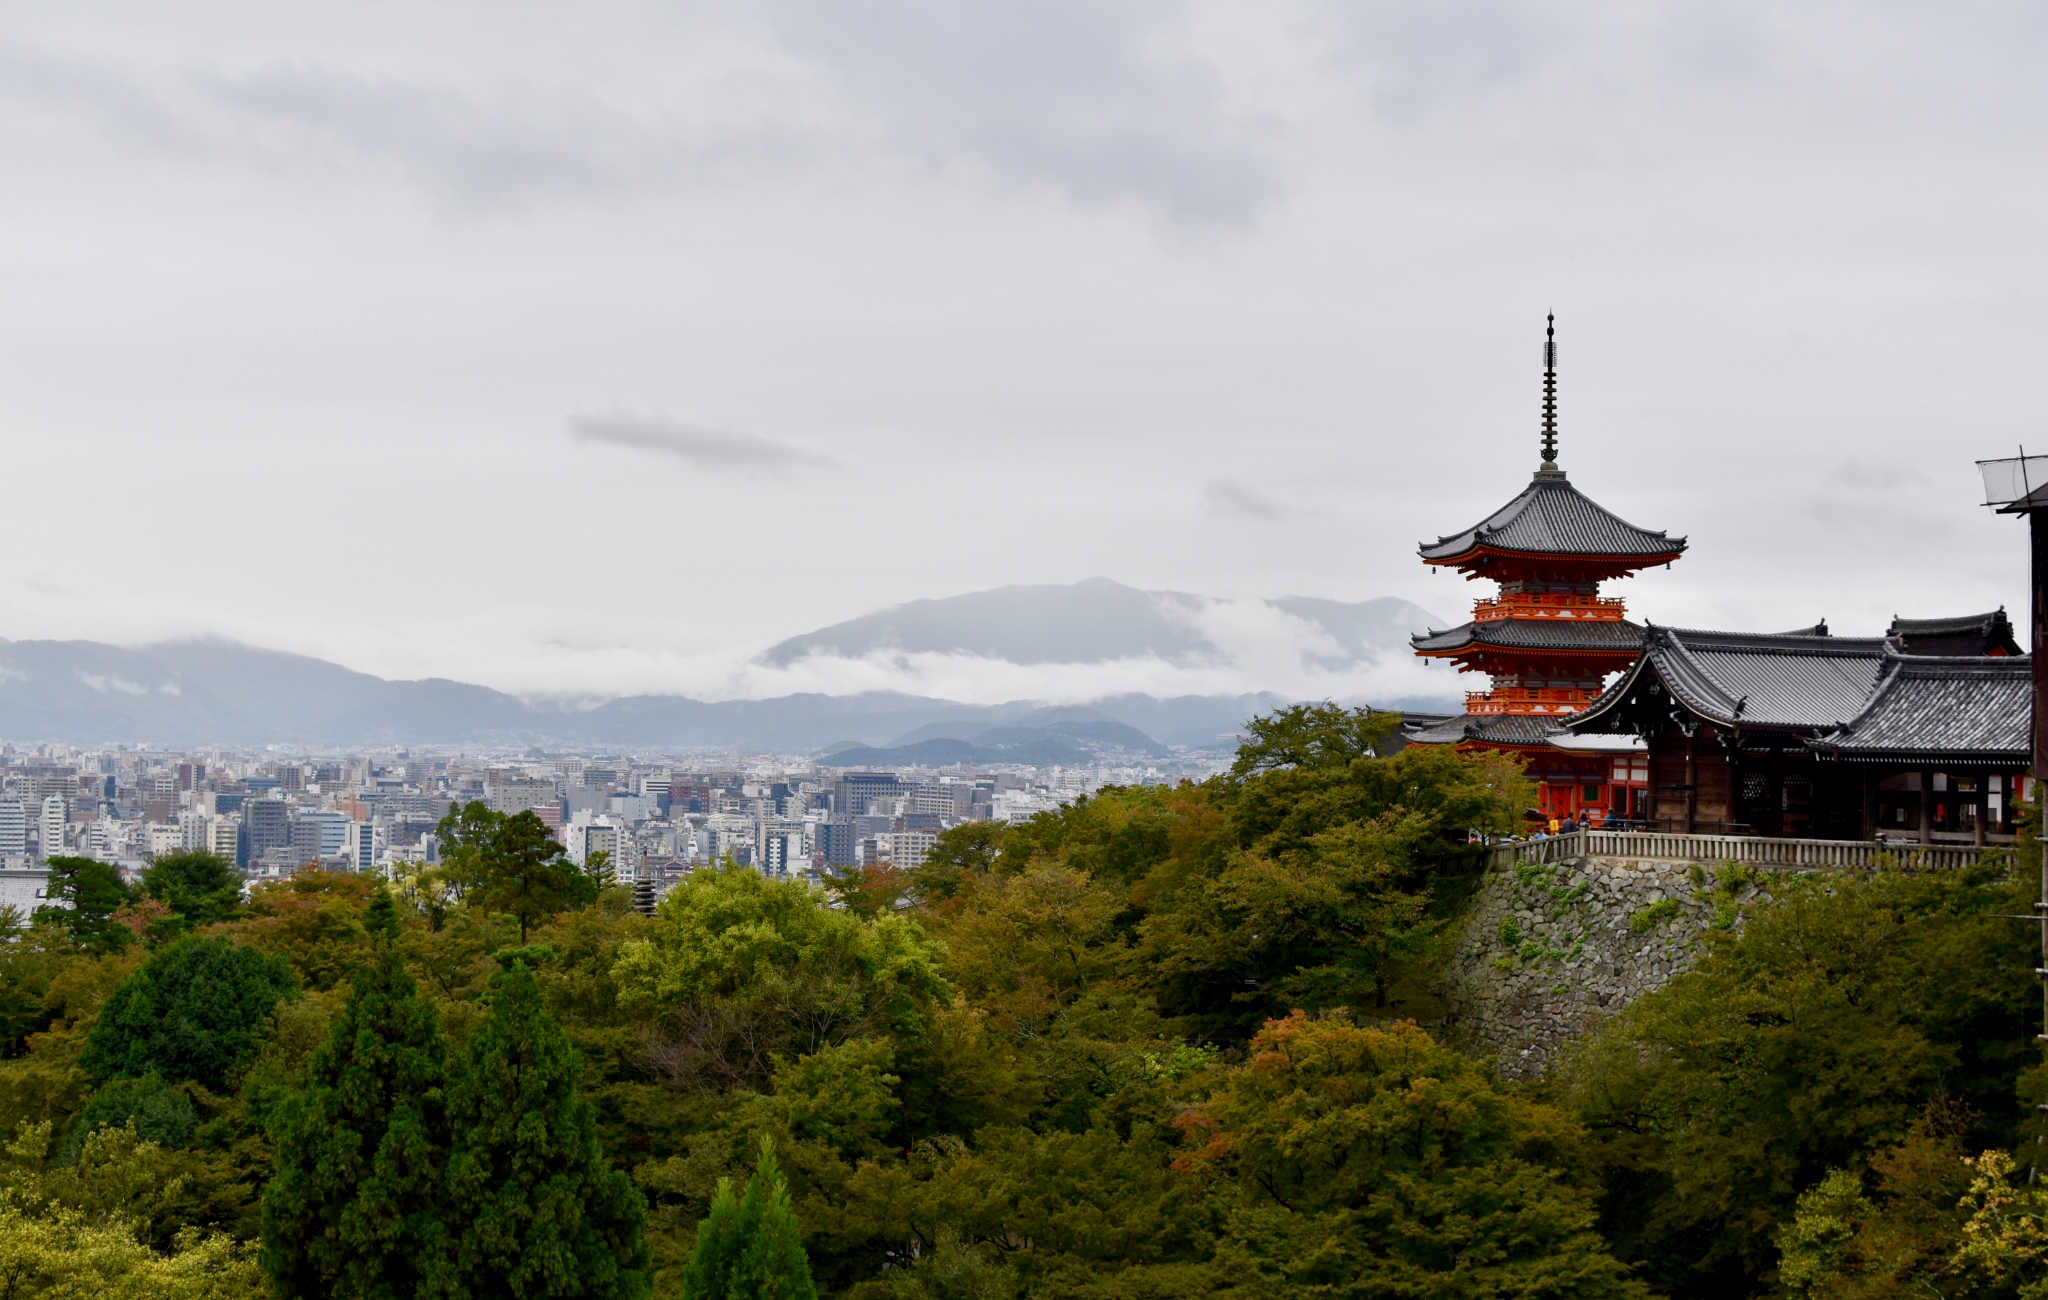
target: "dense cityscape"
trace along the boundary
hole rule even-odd
[[[47,902],[48,859],[73,855],[117,865],[132,882],[158,856],[204,851],[234,864],[252,881],[280,878],[308,866],[395,878],[439,858],[438,826],[451,810],[476,801],[503,815],[532,811],[580,868],[599,864],[646,909],[693,868],[729,861],[777,878],[824,883],[829,873],[885,862],[907,871],[919,865],[941,830],[970,821],[1019,822],[1108,785],[1146,785],[1208,775],[1228,760],[1199,750],[1160,759],[1105,753],[1097,764],[956,769],[847,770],[799,757],[688,759],[630,754],[390,752],[310,754],[222,750],[190,752],[49,745],[0,747],[0,904],[26,913]]]

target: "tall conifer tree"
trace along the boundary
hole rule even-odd
[[[435,1012],[403,969],[393,947],[398,922],[389,895],[380,891],[368,910],[368,926],[382,945],[374,967],[355,976],[349,1002],[311,1063],[307,1087],[282,1105],[274,1126],[276,1172],[263,1202],[263,1263],[284,1294],[297,1296],[407,1296],[435,1290],[436,1271],[447,1260],[438,1171],[447,1146],[442,1108],[446,1053]]]
[[[576,1059],[567,1035],[542,1005],[539,985],[523,959],[513,955],[507,968],[493,978],[489,1016],[470,1041],[462,1069],[448,1091],[448,1112],[453,1145],[446,1168],[453,1294],[482,1297],[640,1297],[650,1292],[649,1252],[643,1236],[644,1202],[626,1174],[610,1168],[597,1142],[590,1106],[575,1095]]]
[[[755,1169],[743,1196],[736,1197],[729,1181],[721,1179],[685,1271],[682,1288],[683,1300],[815,1300],[817,1295],[785,1182],[769,1139],[762,1138]]]

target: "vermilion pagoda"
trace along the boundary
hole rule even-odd
[[[1492,678],[1490,690],[1468,694],[1464,714],[1413,729],[1409,742],[1507,750],[1522,755],[1541,792],[1541,809],[1548,817],[1573,818],[1585,807],[1597,817],[1629,815],[1648,772],[1636,772],[1641,757],[1627,750],[1599,752],[1561,748],[1549,740],[1561,720],[1584,709],[1599,693],[1605,676],[1630,666],[1640,651],[1644,629],[1626,618],[1623,600],[1601,596],[1600,583],[1677,559],[1685,550],[1686,540],[1638,527],[1609,512],[1573,487],[1556,459],[1556,350],[1553,317],[1547,331],[1540,466],[1523,492],[1480,523],[1419,547],[1424,562],[1499,584],[1498,595],[1476,599],[1470,623],[1412,638],[1418,656],[1451,660],[1461,672],[1484,672]]]

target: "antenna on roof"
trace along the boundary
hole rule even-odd
[[[1544,349],[1545,374],[1544,383],[1542,433],[1542,463],[1539,472],[1557,472],[1556,455],[1556,356],[1554,313],[1547,317],[1546,341]]]

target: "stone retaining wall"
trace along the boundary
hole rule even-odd
[[[1446,1039],[1471,1051],[1494,1055],[1503,1073],[1517,1078],[1540,1074],[1555,1062],[1563,1047],[1643,994],[1660,987],[1698,959],[1704,934],[1733,927],[1749,904],[1767,896],[1773,882],[1809,872],[1731,864],[1716,866],[1634,858],[1581,857],[1544,865],[1505,865],[1490,870],[1460,929],[1445,975],[1449,1012],[1439,1030]]]

